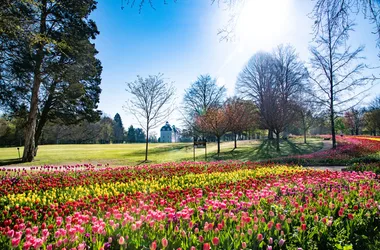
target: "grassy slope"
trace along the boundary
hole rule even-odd
[[[132,165],[139,164],[144,158],[145,148],[145,144],[97,144],[93,145],[43,145],[39,146],[38,154],[34,162],[30,163],[17,163],[18,159],[17,148],[0,148],[0,165],[4,165],[15,164],[25,166],[38,166],[46,164],[57,165],[83,163],[91,163],[95,164],[100,163],[105,164],[107,163],[114,166],[121,165]],[[216,143],[209,143],[207,148],[208,154],[208,160],[226,160],[228,159],[249,160],[253,161],[288,155],[311,153],[322,148],[322,141],[318,139],[309,139],[308,144],[303,144],[299,138],[295,140],[281,142],[281,149],[280,153],[275,151],[275,147],[272,142],[264,141],[238,141],[238,148],[232,151],[233,147],[233,142],[225,142],[221,144],[221,151],[220,158],[216,154]],[[187,143],[180,143],[166,144],[149,144],[149,160],[154,163],[173,161],[193,160],[193,152],[191,144]],[[204,160],[204,149],[196,149],[197,161]],[[22,147],[20,151],[22,156]]]

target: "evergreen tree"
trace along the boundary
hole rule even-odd
[[[114,118],[113,133],[114,144],[115,143],[123,143],[124,139],[124,129],[120,115],[117,112]]]
[[[102,68],[99,60],[95,58],[97,51],[91,42],[99,32],[95,24],[89,17],[90,13],[96,8],[96,0],[37,0],[33,1],[19,0],[6,0],[0,7],[0,25],[8,17],[12,17],[15,28],[9,25],[2,26],[0,34],[0,59],[1,63],[0,72],[0,105],[12,113],[17,113],[22,106],[26,106],[28,110],[26,126],[23,161],[32,161],[37,152],[36,148],[43,128],[47,121],[61,121],[67,124],[76,123],[83,119],[94,121],[100,119],[100,112],[96,110],[100,92],[101,72]]]
[[[130,143],[135,143],[136,141],[136,135],[134,127],[131,125],[128,129],[127,138],[127,142]]]
[[[136,138],[136,142],[141,143],[145,142],[146,140],[146,136],[143,130],[144,129],[139,128],[136,128],[135,130]]]

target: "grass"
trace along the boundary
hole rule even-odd
[[[83,144],[78,145],[43,145],[39,146],[38,154],[34,161],[30,163],[21,163],[18,158],[17,147],[7,148],[0,148],[0,166],[12,165],[23,166],[58,165],[65,165],[82,163],[103,164],[110,164],[111,166],[134,165],[140,164],[144,158],[145,150],[145,144],[93,144],[89,145]],[[303,144],[301,139],[293,139],[281,142],[280,152],[276,152],[274,142],[266,140],[262,141],[258,140],[248,141],[238,141],[238,148],[233,150],[233,142],[225,142],[221,143],[221,153],[219,157],[216,154],[216,143],[209,143],[207,146],[208,160],[229,160],[227,159],[258,161],[282,156],[312,153],[321,149],[323,144],[321,139],[309,139],[307,144]],[[149,154],[148,158],[151,163],[159,163],[173,161],[182,161],[193,160],[193,151],[191,143],[158,143],[149,145]],[[200,148],[196,150],[196,160],[199,161],[205,160],[204,148]],[[20,148],[20,155],[24,149]]]

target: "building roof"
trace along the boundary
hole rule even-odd
[[[172,131],[172,127],[170,125],[168,121],[167,121],[165,125],[162,127],[160,131]]]

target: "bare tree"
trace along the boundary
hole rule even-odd
[[[280,45],[273,51],[274,63],[275,85],[277,90],[276,111],[273,128],[276,135],[277,143],[277,150],[279,150],[279,141],[280,133],[283,132],[296,116],[296,109],[297,105],[295,100],[306,88],[307,81],[306,83],[308,73],[303,62],[300,61],[298,55],[293,47]]]
[[[273,130],[273,120],[275,112],[273,108],[275,103],[275,79],[273,69],[274,60],[271,54],[263,52],[259,52],[254,54],[238,76],[236,87],[236,91],[241,98],[251,100],[255,103],[258,108],[263,126],[269,130],[269,136]]]
[[[192,131],[194,135],[198,133],[202,133],[201,129],[196,125],[195,118],[200,115],[205,114],[209,108],[222,106],[226,93],[226,88],[223,86],[218,86],[216,83],[216,79],[213,79],[210,75],[200,75],[196,81],[187,89],[185,90],[185,94],[183,100],[183,120],[187,127]]]
[[[301,96],[297,102],[297,113],[298,119],[297,119],[302,129],[305,145],[307,142],[307,134],[310,129],[317,121],[319,116],[316,114],[318,114],[317,110],[318,110],[314,102],[310,101],[311,96],[309,95],[301,95]]]
[[[315,20],[315,27],[314,31],[318,34],[322,28],[322,21],[325,17],[326,11],[333,5],[336,11],[333,17],[340,25],[344,26],[351,18],[358,16],[359,13],[362,13],[364,18],[368,20],[373,26],[373,33],[377,35],[377,47],[380,48],[380,0],[310,0],[316,3],[315,4],[312,12],[308,15]],[[229,19],[224,27],[218,30],[220,40],[226,40],[226,41],[234,39],[236,35],[235,33],[237,24],[241,13],[248,1],[246,0],[211,0],[212,3],[217,3],[220,5],[227,6],[227,8],[230,13]],[[380,53],[378,55],[380,58]]]
[[[149,76],[145,79],[137,75],[137,81],[127,83],[127,87],[126,91],[132,95],[132,96],[127,105],[129,110],[135,117],[140,125],[146,132],[146,142],[145,161],[148,161],[148,151],[149,131],[154,128],[166,119],[173,109],[173,105],[170,105],[175,93],[175,90],[172,83],[168,84],[163,78],[163,74],[159,74],[157,75]]]
[[[126,6],[128,6],[132,8],[136,6],[138,6],[139,11],[140,13],[145,5],[149,5],[152,9],[155,9],[155,3],[160,2],[158,3],[168,4],[169,0],[156,0],[158,1],[152,0],[121,0],[121,7],[122,11]],[[236,5],[246,1],[247,0],[210,0],[211,4],[215,4],[227,6],[228,8],[232,8]],[[179,0],[172,0],[170,1],[175,3]]]
[[[353,50],[348,44],[349,32],[353,30],[354,24],[348,17],[344,22],[336,18],[340,10],[335,1],[330,0],[326,2],[327,6],[324,10],[323,15],[321,19],[316,20],[315,28],[318,32],[315,41],[315,45],[310,48],[311,56],[310,62],[312,70],[310,75],[310,79],[314,86],[313,90],[315,101],[328,110],[331,124],[332,142],[333,148],[336,148],[336,139],[334,122],[337,114],[343,112],[358,103],[352,103],[356,100],[365,92],[362,87],[366,86],[369,82],[375,79],[372,77],[363,76],[363,70],[367,67],[363,62],[354,63],[363,59],[360,55],[363,51],[365,47],[361,46]],[[356,94],[352,95],[352,90],[356,90]]]
[[[211,107],[217,107],[222,105],[226,92],[226,88],[223,86],[218,86],[216,83],[216,79],[212,79],[210,75],[200,75],[196,81],[185,91],[184,100],[183,98],[184,107],[185,111],[192,116],[195,114],[200,114],[206,111]]]
[[[263,124],[269,131],[269,135],[273,132],[276,136],[276,148],[279,150],[280,135],[291,122],[295,115],[295,103],[293,100],[304,88],[307,72],[305,68],[292,47],[288,46],[279,46],[272,54],[260,52],[254,55],[239,75],[237,83],[237,92],[244,98],[248,98],[254,101],[258,108]]]
[[[373,26],[374,32],[377,36],[377,45],[380,49],[380,0],[315,0],[315,5],[313,11],[308,15],[316,21],[316,33],[318,33],[322,19],[324,19],[325,11],[331,4],[334,5],[337,11],[334,18],[343,25],[350,17],[355,16],[361,12],[366,20],[367,18]],[[236,28],[241,12],[246,4],[247,0],[210,0],[212,4],[218,4],[218,6],[222,6],[230,12],[229,18],[225,26],[217,31],[221,41],[222,40],[228,41],[234,39],[236,35]],[[158,2],[167,4],[169,0],[121,0],[121,7],[123,10],[125,6],[133,7],[137,5],[141,13],[143,7],[148,4],[151,8],[155,9],[154,2]],[[176,2],[179,0],[172,0],[172,2]],[[266,0],[259,0],[264,1]]]
[[[363,13],[365,19],[368,19],[374,26],[374,31],[373,33],[377,35],[377,47],[380,47],[380,1],[376,0],[316,0],[316,2],[313,11],[310,16],[315,22],[314,31],[317,36],[324,32],[325,21],[327,18],[338,25],[345,27],[349,26],[352,22],[354,16],[361,12]],[[335,10],[332,13],[331,10]]]

